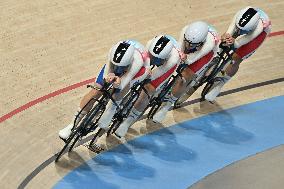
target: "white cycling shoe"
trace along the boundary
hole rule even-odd
[[[70,123],[69,125],[59,131],[59,137],[63,140],[69,139],[68,138],[70,135],[72,131],[71,131],[73,127],[73,124]]]
[[[154,115],[152,120],[157,123],[161,123],[165,118],[167,113],[171,107],[172,106],[172,102],[167,102],[160,108],[161,109],[157,111],[155,115]]]
[[[99,121],[98,122],[98,126],[103,129],[106,129],[109,125],[110,124],[113,117],[116,112],[116,110],[117,106],[111,101],[110,100],[109,104],[108,104],[106,109],[102,115]]]
[[[98,127],[103,128],[101,129],[106,129],[109,125],[111,122],[113,115],[114,117],[115,111],[108,111],[103,114],[98,122]]]
[[[214,101],[220,93],[222,89],[225,84],[226,83],[227,83],[230,78],[229,76],[226,76],[224,77],[219,81],[213,84],[212,89],[205,95],[205,99],[210,102]]]
[[[126,137],[125,136],[130,126],[134,123],[136,119],[132,118],[134,117],[129,117],[124,121],[123,122],[120,126],[119,126],[115,132],[115,135],[120,138]]]

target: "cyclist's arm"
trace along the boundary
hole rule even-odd
[[[134,59],[131,65],[131,66],[127,72],[121,77],[121,81],[119,87],[118,85],[118,89],[119,89],[123,90],[130,82],[132,80],[142,67],[144,63],[140,53],[136,51],[133,56],[134,56],[133,59]]]

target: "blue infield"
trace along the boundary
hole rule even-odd
[[[56,189],[69,189],[73,188],[88,189],[92,188],[105,189],[114,189],[119,188],[126,189],[131,188],[140,189],[184,189],[200,180],[207,175],[232,163],[268,149],[284,143],[284,96],[280,96],[269,99],[210,114],[199,118],[183,122],[138,138],[104,153],[101,154],[77,168],[68,174],[53,187]]]

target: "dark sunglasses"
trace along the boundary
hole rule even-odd
[[[151,54],[150,55],[150,65],[160,66],[164,64],[165,59],[163,59],[156,57]]]
[[[192,43],[190,40],[186,39],[185,34],[184,35],[184,40],[187,44],[188,42],[188,45],[191,49],[199,47],[203,45],[203,42],[197,43]]]
[[[128,66],[121,66],[113,65],[113,71],[116,76],[120,76],[124,74],[127,70],[129,68],[129,64]]]
[[[236,36],[245,35],[251,33],[251,31],[243,30],[239,28],[236,26],[236,31],[234,32],[238,35]]]

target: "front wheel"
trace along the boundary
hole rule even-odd
[[[68,152],[72,151],[72,150],[79,139],[86,135],[93,130],[94,130],[97,125],[96,123],[104,111],[105,107],[105,103],[100,103],[100,102],[94,106],[83,119],[78,125],[78,126],[73,128],[71,134],[67,140],[64,146],[60,152],[56,154],[56,157],[55,162],[59,162],[58,161],[65,152],[69,145],[70,145]],[[93,120],[96,120],[95,124],[94,122],[93,124]]]
[[[59,162],[58,161],[65,152],[69,145],[72,141],[74,142],[72,143],[74,143],[75,139],[74,141],[73,141],[74,137],[76,136],[76,133],[74,132],[72,132],[70,136],[67,140],[64,146],[61,151],[56,154],[55,157],[56,155],[55,162]]]

